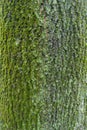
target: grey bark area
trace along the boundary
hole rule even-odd
[[[85,104],[85,97],[86,99],[84,92],[83,92],[86,86],[85,85],[84,77],[86,72],[84,72],[84,68],[85,64],[83,63],[84,61],[80,62],[80,60],[84,58],[86,53],[85,52],[85,43],[82,44],[84,45],[80,45],[82,39],[78,36],[84,33],[86,24],[85,21],[85,17],[83,14],[83,10],[84,2],[82,1],[71,1],[73,2],[66,1],[68,2],[62,1],[56,1],[58,0],[53,1],[51,0],[48,4],[46,1],[45,6],[47,19],[49,24],[47,32],[48,32],[49,50],[50,59],[49,68],[49,75],[47,78],[48,83],[47,87],[47,91],[48,91],[45,101],[46,99],[47,108],[45,114],[46,125],[47,129],[62,130],[77,130],[79,129],[84,130],[86,129],[85,118],[85,111],[86,113]],[[81,53],[79,53],[80,51],[81,49]],[[76,11],[79,10],[78,12]],[[82,28],[83,25],[83,30]]]

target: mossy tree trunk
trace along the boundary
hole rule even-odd
[[[40,11],[39,10],[39,4],[37,1],[33,0],[28,0],[30,1],[24,0],[23,1],[19,0],[6,1],[2,0],[2,20],[3,23],[2,28],[2,41],[0,46],[1,50],[2,59],[2,69],[1,92],[1,114],[2,120],[4,124],[4,130],[38,130],[40,127],[40,118],[39,114],[41,110],[42,104],[42,100],[40,99],[44,96],[42,94],[41,96],[42,88],[42,84],[44,84],[43,73],[43,68],[42,70],[43,62],[42,55],[43,45],[41,45],[41,39],[43,27],[41,22],[41,18],[39,18]]]
[[[1,81],[1,87],[0,92],[1,96],[0,101],[0,105],[2,121],[4,125],[3,130],[65,130],[74,130],[77,126],[79,114],[81,92],[84,88],[84,80],[86,68],[85,69],[86,47],[85,39],[86,35],[85,26],[86,25],[85,18],[85,13],[82,1],[78,0],[67,1],[61,0],[54,0],[45,1],[40,4],[41,1],[31,0],[10,0],[6,2],[2,0],[3,7],[2,10],[2,39],[0,47],[1,53],[1,65],[2,69],[0,83]],[[42,15],[45,15],[41,19]]]

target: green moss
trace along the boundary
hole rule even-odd
[[[1,67],[0,80],[1,87],[0,88],[0,116],[3,126],[2,130],[74,130],[75,127],[77,127],[77,123],[81,123],[79,119],[81,97],[83,93],[85,84],[84,78],[87,70],[86,63],[86,48],[86,21],[84,4],[79,0],[66,1],[64,0],[46,1],[42,2],[42,0],[39,2],[35,0],[10,0],[5,2],[2,0],[2,19],[0,22],[0,26],[2,25],[1,35],[0,42],[0,63]],[[84,107],[85,111],[86,111],[86,106]],[[86,125],[84,122],[84,129]],[[85,97],[85,103],[86,101],[86,95]]]
[[[18,1],[14,0],[16,1],[11,1],[3,3],[4,4],[3,9],[3,19],[2,34],[2,38],[3,40],[1,44],[1,55],[3,55],[2,60],[2,78],[1,85],[2,89],[1,94],[1,103],[2,101],[1,110],[1,116],[4,123],[6,130],[22,130],[27,129],[25,130],[32,129],[37,129],[39,128],[38,123],[40,110],[42,106],[40,98],[40,93],[42,88],[43,78],[43,68],[42,70],[43,63],[42,54],[41,50],[42,50],[41,42],[40,42],[42,34],[42,29],[43,27],[39,19],[36,15],[36,11],[37,12],[39,16],[39,3],[36,1],[25,1],[27,0],[22,1]]]

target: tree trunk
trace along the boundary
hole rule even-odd
[[[82,103],[87,102],[86,99],[82,97],[84,89],[85,83],[84,79],[86,71],[86,36],[86,28],[85,9],[82,1],[78,0],[67,1],[63,0],[51,0],[47,1],[31,0],[11,0],[7,1],[2,0],[2,23],[0,51],[1,66],[0,85],[1,83],[0,94],[0,116],[3,126],[2,130],[72,130],[77,129],[79,123],[81,123],[84,130],[86,127],[86,122],[84,125],[81,118],[82,114],[80,110]],[[85,120],[85,117],[82,119]],[[86,106],[84,109],[86,110]]]

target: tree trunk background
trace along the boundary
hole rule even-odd
[[[0,92],[0,115],[1,121],[3,125],[1,129],[4,130],[81,130],[79,129],[86,130],[87,128],[86,122],[87,122],[87,105],[86,75],[87,69],[86,65],[87,61],[86,55],[87,47],[86,43],[87,37],[87,22],[86,15],[85,2],[80,0],[64,1],[66,0],[52,0],[46,1],[28,0],[10,0],[6,1],[2,0],[2,13],[0,25],[1,26],[0,41],[0,79],[0,85],[1,83]]]

